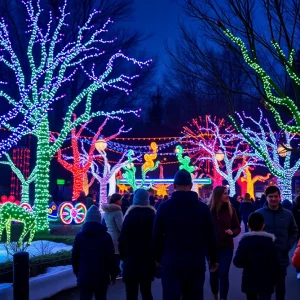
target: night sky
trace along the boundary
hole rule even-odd
[[[136,0],[136,9],[133,15],[132,22],[130,22],[130,26],[139,30],[147,35],[151,35],[151,37],[143,43],[143,46],[150,55],[159,55],[159,78],[165,70],[164,62],[165,64],[168,60],[168,56],[165,49],[165,41],[167,41],[171,46],[179,35],[178,22],[178,18],[183,19],[184,14],[179,6],[171,0]]]

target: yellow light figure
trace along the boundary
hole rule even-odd
[[[95,180],[95,179],[93,176],[90,182],[88,181],[88,177],[87,172],[84,176],[83,183],[82,191],[83,190],[86,196],[87,195],[89,194],[89,189],[94,182]]]
[[[145,173],[149,170],[153,169],[155,167],[155,163],[154,161],[157,157],[158,146],[157,145],[155,142],[152,142],[150,145],[150,149],[151,149],[153,153],[151,154],[145,154],[144,157],[145,162],[144,163],[142,166],[142,172]]]
[[[130,186],[129,185],[121,184],[116,185],[118,186],[119,192],[120,193],[122,194],[126,192],[129,193],[130,189]]]
[[[249,166],[244,169],[245,177],[242,177],[241,180],[243,182],[247,182],[247,193],[249,193],[251,198],[255,199],[254,190],[254,184],[258,181],[264,182],[270,178],[271,174],[269,172],[266,176],[258,175],[252,178],[252,175],[250,171],[253,170]],[[244,196],[243,194],[242,196]]]
[[[151,188],[156,191],[156,195],[164,197],[166,195],[168,195],[168,187],[172,184],[156,184]],[[160,170],[159,178],[162,179],[164,178],[164,176],[163,163],[162,165],[161,162],[159,166]]]
[[[152,189],[156,191],[156,195],[158,196],[162,196],[163,197],[167,195],[168,195],[168,187],[172,184],[154,184],[156,185],[152,186]]]

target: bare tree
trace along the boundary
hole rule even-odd
[[[179,45],[174,49],[169,49],[172,61],[171,66],[175,66],[175,70],[184,74],[195,74],[203,87],[209,86],[222,91],[223,99],[229,102],[231,111],[238,108],[236,104],[242,101],[267,99],[266,92],[262,84],[261,77],[244,61],[241,49],[230,40],[220,28],[220,22],[227,28],[244,41],[249,53],[250,58],[256,61],[271,76],[278,92],[287,94],[291,88],[295,104],[300,108],[300,94],[298,86],[287,74],[282,57],[269,41],[275,40],[283,50],[289,53],[298,46],[300,35],[299,26],[300,0],[289,1],[273,0],[226,0],[222,1],[204,0],[200,1],[192,0],[178,1],[193,22],[194,30],[190,30],[187,26],[180,25],[182,36]],[[295,59],[292,64],[292,68],[296,73],[296,64]],[[288,111],[286,110],[287,119],[288,121]]]

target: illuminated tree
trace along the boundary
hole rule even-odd
[[[204,152],[204,156],[199,156],[197,160],[208,160],[212,162],[216,171],[228,182],[231,197],[236,193],[236,182],[246,167],[257,165],[257,159],[254,153],[250,152],[248,147],[243,142],[242,136],[234,132],[230,126],[225,128],[223,133],[220,132],[221,126],[213,122],[209,116],[208,119],[208,126],[204,127],[200,127],[196,119],[194,123],[198,131],[197,139],[192,139],[188,141],[194,146],[198,146]],[[244,164],[240,164],[238,168],[237,167],[241,160],[244,161]],[[220,164],[221,160],[224,167]]]
[[[277,182],[282,194],[282,200],[287,200],[292,201],[292,179],[296,172],[300,166],[300,159],[292,158],[292,151],[287,151],[280,145],[284,144],[285,147],[289,149],[293,147],[293,143],[295,140],[296,135],[286,132],[283,133],[279,141],[277,136],[274,132],[268,120],[264,118],[261,110],[259,110],[260,116],[258,120],[246,115],[237,113],[238,118],[240,122],[238,124],[234,121],[236,126],[240,129],[244,137],[245,141],[251,145],[255,151],[257,157],[264,161],[270,172],[277,178]],[[251,130],[248,126],[248,122],[256,127],[256,131]]]
[[[103,169],[101,172],[99,166],[95,160],[92,163],[91,168],[91,172],[95,179],[99,182],[100,186],[100,203],[107,203],[107,184],[112,180],[116,181],[115,177],[116,173],[123,167],[129,164],[130,163],[127,157],[127,159],[126,160],[126,156],[128,156],[128,152],[124,152],[118,162],[112,167],[111,166],[108,160],[107,156],[106,151],[102,150],[104,151],[99,151],[99,155],[97,155],[97,157],[101,157],[103,160]],[[133,158],[132,161],[136,159],[138,158]]]
[[[89,122],[84,124],[80,126],[80,128],[76,133],[76,128],[71,130],[71,141],[73,156],[73,163],[70,163],[63,159],[61,149],[58,150],[58,161],[62,166],[73,174],[73,189],[72,200],[75,201],[79,196],[81,191],[83,191],[84,179],[87,173],[90,168],[94,158],[95,145],[100,135],[108,120],[107,117],[94,135],[91,141],[90,146],[88,153],[86,152],[85,158],[83,161],[80,157],[80,153],[79,140],[84,130]],[[106,138],[105,139],[106,142],[116,137],[123,132],[122,130],[124,126],[122,126],[117,133]],[[74,116],[74,121],[76,120],[76,116]]]
[[[232,42],[238,46],[245,61],[256,73],[262,85],[264,92],[264,100],[262,101],[265,105],[265,107],[273,113],[276,122],[279,127],[284,130],[291,133],[300,133],[300,112],[293,99],[287,95],[287,93],[277,85],[273,79],[269,76],[267,72],[258,62],[256,55],[248,49],[242,39],[236,36],[219,21],[218,24],[225,34]],[[300,76],[296,73],[295,66],[295,50],[289,47],[289,54],[287,59],[279,43],[272,39],[271,43],[277,56],[284,67],[286,72],[290,77],[293,84],[295,84],[297,89],[299,89],[300,83]],[[288,111],[294,122],[285,123],[280,112],[283,108]]]
[[[29,203],[29,185],[36,180],[36,168],[33,169],[33,170],[27,179],[26,179],[24,175],[19,168],[16,167],[8,153],[4,153],[5,158],[6,156],[7,161],[0,161],[0,164],[7,165],[9,165],[12,171],[12,173],[13,171],[19,180],[20,180],[22,188],[21,197],[21,202],[24,203]]]
[[[1,49],[7,53],[0,58],[3,63],[15,73],[21,101],[16,101],[3,92],[0,93],[13,107],[12,113],[3,117],[1,124],[13,132],[13,136],[18,135],[18,128],[26,133],[27,124],[14,128],[9,122],[17,112],[22,115],[31,124],[30,129],[37,140],[37,158],[36,162],[35,201],[34,209],[37,223],[37,231],[49,231],[49,226],[47,212],[49,193],[49,168],[51,159],[62,145],[71,130],[93,118],[100,116],[113,117],[115,112],[92,111],[93,96],[100,89],[108,90],[110,88],[117,89],[128,94],[132,91],[127,87],[137,75],[117,75],[114,66],[119,64],[123,60],[141,67],[148,65],[149,61],[141,62],[126,56],[120,51],[112,55],[108,61],[103,74],[97,75],[95,69],[95,65],[88,63],[96,57],[101,57],[106,52],[99,48],[107,43],[113,43],[116,39],[106,40],[104,35],[112,20],[108,18],[107,22],[97,28],[98,24],[93,24],[93,20],[100,12],[96,10],[91,13],[84,25],[78,27],[78,32],[73,34],[74,40],[62,46],[63,39],[61,37],[62,29],[68,26],[67,21],[69,13],[66,12],[67,0],[63,4],[58,10],[60,14],[57,23],[53,21],[52,13],[46,14],[42,8],[39,1],[25,0],[24,4],[27,10],[29,27],[29,35],[26,53],[30,72],[25,72],[12,46],[8,29],[3,19],[0,23],[0,39]],[[49,105],[54,101],[65,97],[65,91],[73,81],[75,75],[79,72],[89,80],[89,84],[80,91],[70,103],[64,116],[64,123],[54,143],[50,142]],[[78,117],[72,122],[72,115],[76,112]],[[47,27],[42,28],[40,24],[44,24],[48,17]],[[11,143],[8,138],[7,143]]]

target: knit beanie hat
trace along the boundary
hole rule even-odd
[[[85,218],[85,223],[90,222],[96,222],[100,224],[101,224],[101,215],[99,209],[96,205],[92,205],[87,212],[86,219]]]
[[[146,206],[150,205],[149,199],[149,195],[147,191],[144,189],[140,188],[135,191],[133,199],[133,204],[135,205]]]
[[[176,172],[174,179],[174,184],[181,186],[187,186],[192,184],[192,180],[191,175],[187,170],[183,169]]]

